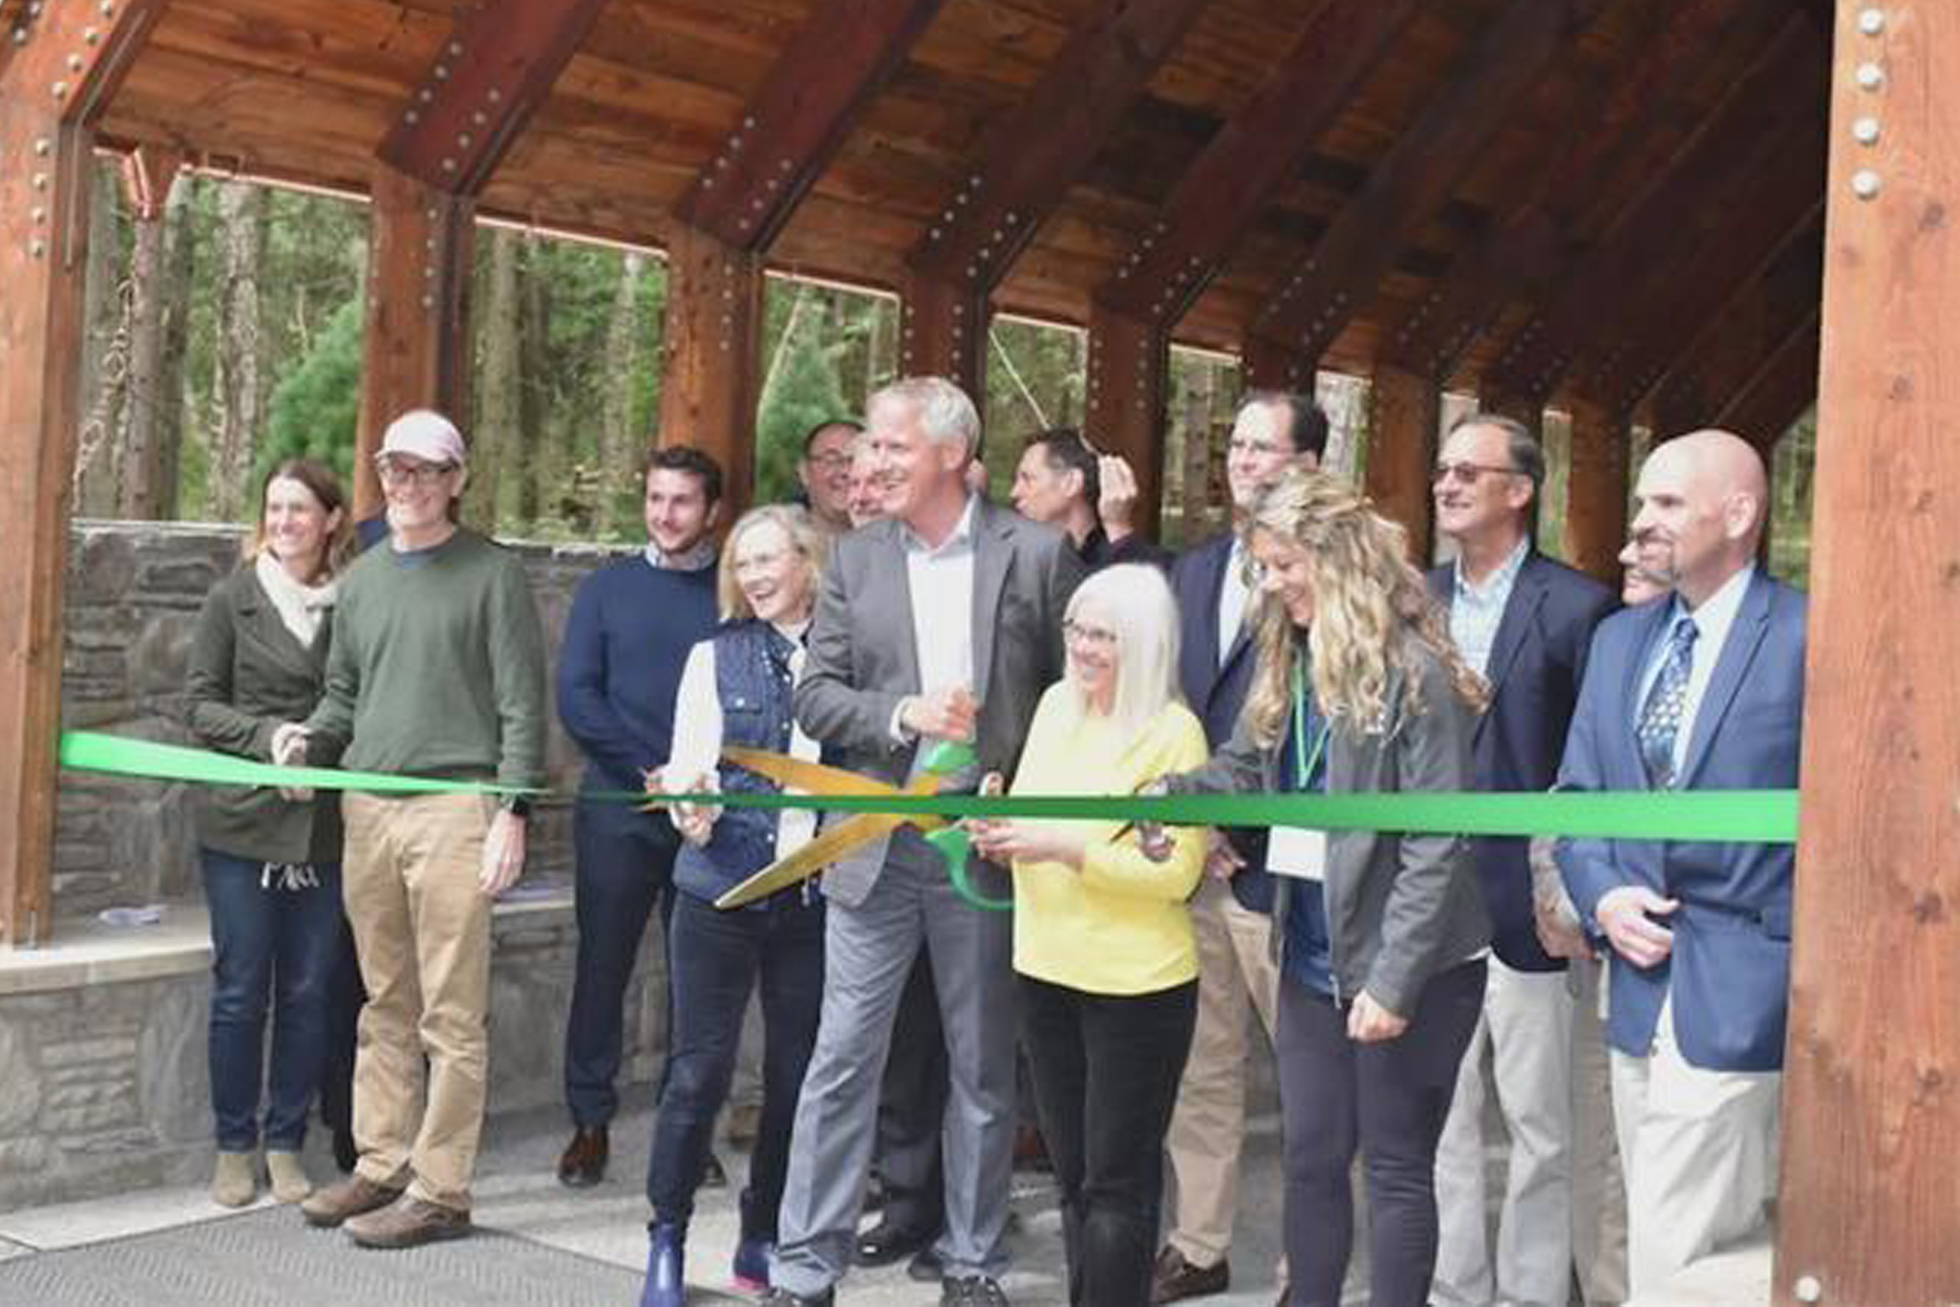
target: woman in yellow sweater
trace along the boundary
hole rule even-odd
[[[1204,831],[1179,829],[1171,855],[1159,864],[1143,856],[1131,831],[1115,822],[974,822],[975,844],[987,857],[1012,864],[1015,875],[1014,965],[1020,977],[1026,1042],[1040,1119],[1061,1192],[1071,1303],[1079,1307],[1131,1307],[1148,1302],[1161,1196],[1161,1154],[1195,1021],[1197,957],[1187,903],[1202,871]],[[1013,789],[1016,794],[1130,793],[1158,777],[1193,768],[1208,755],[1202,726],[1176,696],[1177,624],[1173,595],[1159,570],[1146,565],[1118,565],[1097,573],[1078,588],[1066,612],[1067,673],[1038,704]]]

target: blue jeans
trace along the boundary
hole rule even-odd
[[[566,1098],[574,1124],[580,1128],[607,1126],[619,1107],[616,1083],[622,1062],[624,1002],[642,940],[655,907],[659,908],[664,935],[673,910],[672,870],[680,839],[665,815],[645,813],[624,804],[580,802],[574,812],[575,876],[575,913],[579,932],[573,994],[567,1021],[564,1066]],[[672,1043],[672,993],[670,987],[666,1026]]]
[[[764,1032],[762,1113],[742,1204],[742,1238],[774,1241],[797,1102],[816,1036],[824,984],[825,907],[821,899],[786,890],[757,908],[722,911],[684,891],[678,894],[669,940],[674,1035],[651,1145],[646,1193],[657,1220],[688,1224],[716,1118],[729,1090],[748,997],[759,972]]]
[[[209,1073],[218,1147],[226,1151],[251,1151],[259,1145],[264,1035],[269,1004],[273,1015],[272,1055],[265,1081],[264,1143],[273,1149],[299,1150],[326,1052],[326,1008],[342,922],[340,865],[316,865],[318,885],[298,890],[262,887],[264,863],[206,849],[200,850],[214,952],[209,1028]]]

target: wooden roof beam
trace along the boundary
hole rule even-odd
[[[390,167],[429,186],[455,195],[478,195],[582,43],[606,0],[487,0],[459,15],[452,33],[376,151]]]
[[[1817,398],[1821,341],[1821,306],[1781,339],[1734,392],[1729,401],[1717,412],[1712,424],[1736,432],[1755,445],[1767,460],[1777,442]]]
[[[992,130],[975,168],[910,255],[913,268],[929,275],[966,280],[983,293],[999,283],[1044,219],[1060,204],[1072,183],[1083,174],[1209,0],[1105,0],[1090,20],[1074,31],[1033,89]]]
[[[774,239],[883,84],[902,63],[941,7],[942,0],[824,0],[785,46],[725,144],[704,167],[676,205],[676,216],[738,250],[761,253]]]
[[[1824,249],[1821,229],[1813,228],[1808,236],[1687,339],[1668,368],[1665,380],[1652,394],[1651,409],[1655,431],[1674,433],[1716,424],[1738,395],[1748,390],[1764,359],[1781,349],[1787,340],[1817,319],[1822,290]]]
[[[1631,287],[1624,311],[1611,316],[1597,346],[1574,369],[1567,384],[1618,414],[1628,414],[1657,384],[1674,358],[1682,334],[1717,315],[1725,303],[1772,265],[1783,251],[1821,229],[1827,130],[1820,114],[1804,128],[1766,143],[1726,187],[1723,200],[1711,202],[1726,218],[1706,242],[1683,242],[1665,264],[1647,269],[1641,282]]]
[[[1363,81],[1372,72],[1421,5],[1415,0],[1373,0],[1361,4],[1324,0],[1299,40],[1242,110],[1220,128],[1193,165],[1183,174],[1163,210],[1114,275],[1095,291],[1097,301],[1129,317],[1167,327],[1182,317]]]
[[[1297,385],[1350,320],[1358,300],[1368,294],[1416,232],[1431,220],[1516,104],[1538,83],[1570,41],[1596,17],[1605,0],[1511,0],[1495,23],[1480,36],[1460,61],[1460,71],[1430,100],[1371,173],[1359,196],[1342,209],[1307,259],[1255,318],[1251,332],[1281,341],[1292,350],[1291,377]]]
[[[1700,72],[1707,52],[1768,40],[1789,12],[1785,0],[1687,0],[1666,7],[1663,25],[1638,45],[1639,55],[1618,79],[1579,82],[1559,133],[1563,145],[1544,153],[1540,170],[1513,188],[1514,205],[1499,212],[1487,232],[1460,253],[1445,276],[1388,331],[1382,352],[1396,365],[1437,378],[1450,377],[1463,353],[1510,298],[1536,298],[1570,253],[1571,229],[1595,194],[1625,174],[1640,145],[1658,132],[1676,138],[1690,136],[1704,113],[1684,92]]]
[[[1670,249],[1709,238],[1713,217],[1702,204],[1733,172],[1738,152],[1793,129],[1812,113],[1822,94],[1827,52],[1809,16],[1794,13],[1693,140],[1683,148],[1570,276],[1560,278],[1529,321],[1514,337],[1483,380],[1488,386],[1507,392],[1547,397],[1577,357],[1598,339],[1603,329],[1602,310],[1623,304],[1653,268],[1665,263]]]

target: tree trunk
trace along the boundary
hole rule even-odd
[[[115,434],[125,372],[125,356],[117,337],[125,329],[124,279],[117,218],[120,208],[119,184],[113,164],[98,160],[93,179],[88,257],[85,273],[85,320],[79,408],[82,418],[75,472],[75,514],[88,517],[113,517],[118,507],[118,473]]]
[[[613,502],[632,486],[636,470],[636,434],[633,428],[633,404],[635,385],[642,363],[645,333],[639,307],[639,290],[646,266],[646,255],[628,251],[623,257],[608,326],[606,351],[608,368],[599,457],[599,481],[608,519]]]
[[[540,237],[527,235],[521,277],[521,378],[519,419],[511,449],[519,490],[518,518],[526,530],[535,532],[553,482],[544,454],[544,429],[548,412],[549,344],[549,294],[546,249]]]
[[[516,448],[520,401],[518,391],[521,378],[520,305],[518,274],[519,236],[505,227],[490,228],[489,274],[483,314],[476,415],[466,515],[471,522],[486,533],[496,533],[500,524],[500,490],[510,453]]]
[[[181,405],[181,395],[166,388],[167,336],[171,317],[183,318],[188,283],[173,282],[171,221],[185,222],[184,206],[166,200],[163,206],[146,211],[139,207],[133,215],[134,237],[130,273],[132,292],[128,361],[128,381],[121,417],[119,448],[122,454],[120,513],[125,518],[154,520],[174,509],[175,460],[165,458],[163,439],[166,411]],[[168,175],[155,178],[167,195],[175,193],[177,176],[173,166]],[[175,244],[184,246],[180,231]],[[181,365],[181,340],[177,359]]]
[[[265,190],[246,182],[225,182],[218,189],[224,268],[219,307],[219,418],[210,470],[211,512],[220,521],[237,521],[250,511],[251,491],[248,483],[263,415],[264,389],[260,357],[261,335],[260,275],[265,243]]]
[[[153,415],[156,479],[155,518],[172,521],[180,515],[181,457],[185,411],[185,365],[192,308],[191,292],[197,254],[193,203],[198,183],[187,176],[170,190],[162,222],[164,244],[156,295],[161,317]]]

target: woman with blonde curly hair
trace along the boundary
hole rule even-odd
[[[1337,1304],[1353,1238],[1348,1172],[1357,1147],[1364,1156],[1369,1191],[1372,1302],[1384,1305],[1425,1303],[1438,1242],[1433,1160],[1460,1062],[1481,1008],[1489,927],[1467,842],[1460,836],[1358,830],[1327,833],[1275,827],[1267,867],[1282,875],[1272,923],[1282,971],[1278,1039],[1285,1147],[1285,1234],[1293,1307]],[[1164,789],[1175,793],[1461,791],[1472,787],[1471,735],[1487,691],[1450,642],[1446,622],[1408,558],[1405,532],[1333,476],[1297,468],[1263,492],[1244,527],[1260,595],[1255,631],[1259,664],[1235,737],[1202,769],[1165,779]]]

